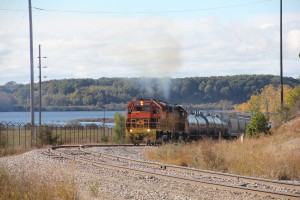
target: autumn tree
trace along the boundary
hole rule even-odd
[[[290,91],[286,96],[286,105],[287,109],[292,113],[290,114],[294,114],[300,111],[300,85],[299,85],[294,88],[290,90]]]
[[[254,112],[260,111],[261,112],[266,113],[267,117],[269,117],[269,114],[278,112],[281,108],[280,95],[281,91],[280,87],[276,87],[273,85],[267,85],[262,89],[260,94],[254,95],[252,95],[248,101],[239,105],[236,105],[234,108],[235,110],[247,112],[249,111]],[[284,85],[284,96],[287,96],[291,90],[291,86]],[[284,104],[286,104],[286,98],[283,100],[285,100]]]

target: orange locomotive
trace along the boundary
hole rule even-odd
[[[145,143],[148,145],[162,144],[162,141],[166,141],[171,139],[175,141],[178,140],[185,140],[187,136],[185,130],[185,126],[187,118],[187,111],[182,107],[178,105],[165,103],[157,100],[147,99],[140,99],[138,100],[134,100],[127,105],[127,109],[126,132],[126,141],[129,143],[139,144],[140,143]]]

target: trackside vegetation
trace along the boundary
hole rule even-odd
[[[113,136],[114,142],[119,143],[125,143],[125,124],[126,118],[125,120],[125,115],[120,113],[116,113],[114,117],[115,125],[113,129],[113,134],[114,132]]]
[[[258,137],[259,135],[263,133],[265,134],[269,133],[270,127],[268,120],[264,114],[262,112],[258,111],[252,115],[251,118],[249,125],[246,128],[246,136],[250,137],[254,136]]]
[[[261,93],[253,94],[248,101],[242,104],[235,106],[235,110],[242,111],[252,112],[253,114],[250,124],[247,128],[247,137],[242,143],[240,140],[225,140],[221,141],[205,140],[190,143],[168,144],[156,149],[146,152],[147,157],[154,160],[167,163],[204,169],[237,174],[267,178],[285,180],[300,180],[300,120],[300,86],[291,87],[287,86],[284,87],[284,105],[280,106],[280,90],[275,85],[268,85],[262,89]],[[273,121],[271,130],[269,126],[269,121]]]
[[[79,199],[76,192],[76,188],[72,181],[65,177],[64,180],[59,180],[55,177],[44,177],[38,176],[33,174],[29,176],[24,175],[24,173],[13,174],[9,173],[7,169],[1,166],[0,169],[0,200],[25,199],[29,200],[42,199],[46,200],[55,199],[69,200],[72,199]]]
[[[203,169],[236,174],[283,180],[300,180],[300,148],[299,144],[300,140],[300,117],[283,125],[271,135],[261,135],[259,138],[255,137],[246,138],[242,144],[240,140],[225,140],[221,141],[205,140],[184,144],[185,143],[173,144],[167,144],[155,149],[150,150],[145,153],[145,156],[153,160],[166,163]]]

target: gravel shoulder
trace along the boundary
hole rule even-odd
[[[135,173],[124,172],[117,170],[102,168],[76,163],[73,161],[55,157],[48,156],[45,148],[28,152],[21,155],[0,158],[0,166],[6,167],[9,172],[17,176],[19,175],[30,176],[34,175],[49,181],[54,180],[69,181],[73,182],[78,192],[79,199],[271,199],[273,198],[256,196],[246,193],[239,193],[207,187],[198,186],[161,179],[151,176],[146,176]],[[127,157],[146,159],[142,157],[142,152],[149,147],[145,147],[134,150],[129,150],[122,148],[111,148],[101,149],[101,151]],[[100,148],[94,150],[99,151]]]

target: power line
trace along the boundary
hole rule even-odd
[[[22,12],[28,12],[28,9],[23,10],[25,9],[12,9],[4,8],[0,8],[1,11],[9,11]]]
[[[164,10],[158,11],[160,10],[154,11],[93,11],[73,10],[68,10],[50,9],[35,7],[31,7],[38,11],[54,12],[71,13],[93,14],[99,13],[100,14],[150,14],[169,13],[175,13],[194,12],[207,11],[211,10],[226,9],[230,8],[246,6],[250,5],[263,3],[272,1],[274,0],[261,0],[263,1],[258,1],[246,3],[236,4],[235,5],[221,6],[216,7],[204,8],[189,9],[181,10]],[[7,11],[27,11],[29,10],[13,9],[0,9],[0,10]]]

